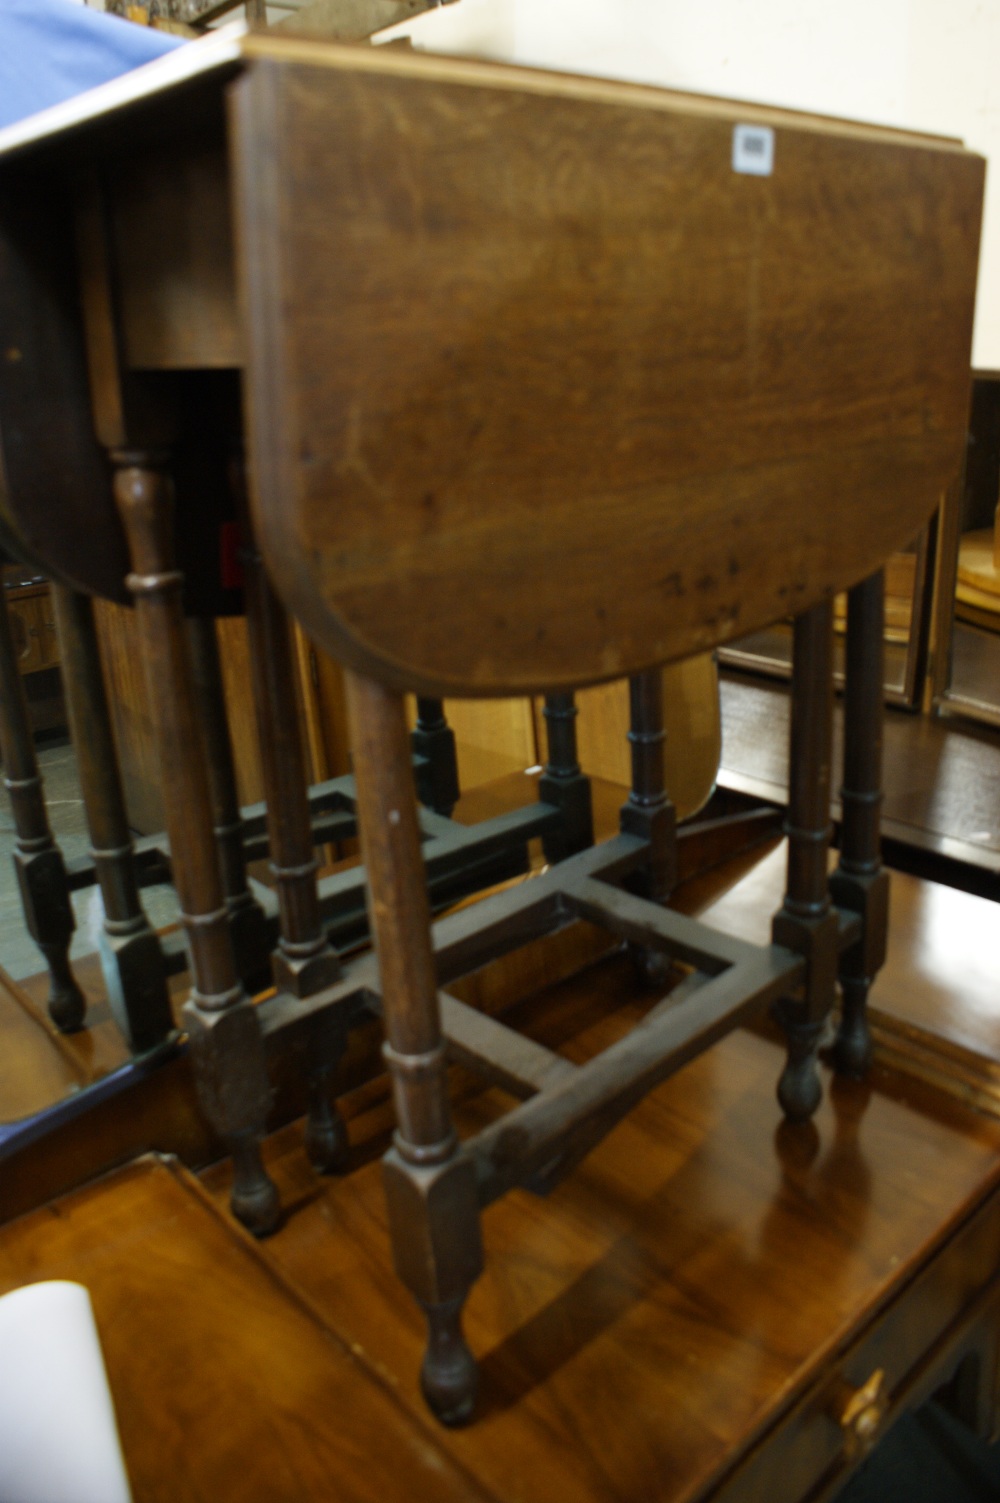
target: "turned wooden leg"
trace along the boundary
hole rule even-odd
[[[204,737],[216,844],[223,897],[227,908],[238,973],[245,978],[266,976],[271,957],[265,914],[249,889],[244,848],[244,829],[239,806],[234,759],[214,620],[205,617],[186,618],[199,718]]]
[[[865,1074],[871,1061],[872,1047],[866,1000],[873,980],[886,958],[890,874],[882,869],[880,836],[884,670],[884,576],[881,571],[851,590],[848,597],[845,698],[844,703],[844,772],[840,861],[830,880],[831,897],[838,906],[861,915],[863,928],[860,940],[841,956],[839,969],[842,999],[841,1020],[832,1053],[837,1072],[857,1078]]]
[[[174,1027],[164,960],[159,941],[143,910],[136,876],[133,851],[103,675],[91,598],[54,583],[51,589],[62,663],[68,718],[76,756],[94,863],[104,909],[104,966],[112,1012],[136,1053],[153,1047],[169,1036]]]
[[[0,747],[16,830],[14,861],[26,924],[48,965],[50,980],[48,1011],[57,1028],[67,1032],[81,1027],[87,1003],[72,973],[67,956],[75,925],[63,856],[54,842],[48,820],[22,680],[16,661],[6,600],[0,583]]]
[[[664,780],[662,674],[658,668],[630,678],[630,728],[628,735],[631,751],[631,787],[628,800],[619,813],[621,832],[639,836],[650,843],[647,866],[633,886],[639,894],[663,905],[667,902],[676,880],[676,821],[674,808],[666,792]],[[665,982],[671,969],[669,958],[661,952],[633,946],[632,955],[649,984],[659,985]]]
[[[459,786],[455,737],[445,718],[443,703],[440,699],[417,697],[417,721],[411,736],[411,745],[414,755],[422,759],[416,771],[417,796],[422,804],[440,814],[450,816],[459,797]]]
[[[369,909],[378,957],[386,1040],[384,1051],[392,1083],[397,1129],[384,1167],[394,1259],[398,1273],[425,1310],[429,1340],[420,1377],[426,1402],[441,1422],[455,1426],[471,1418],[476,1392],[476,1365],[462,1333],[461,1313],[468,1291],[483,1267],[474,1165],[461,1156],[451,1117],[425,882],[402,697],[350,671],[346,679],[356,771],[360,833],[367,872]]]
[[[557,862],[593,845],[593,819],[590,781],[582,772],[578,759],[575,721],[578,713],[573,693],[545,695],[543,711],[546,727],[548,756],[539,785],[539,799],[560,809],[562,819],[559,829],[543,835],[543,851],[548,862]]]
[[[772,927],[773,941],[803,955],[808,965],[801,998],[783,1000],[775,1009],[787,1036],[788,1060],[777,1089],[784,1114],[794,1121],[811,1117],[822,1098],[816,1057],[822,1031],[834,999],[838,959],[838,919],[830,901],[827,877],[833,701],[833,604],[824,601],[795,620],[791,701],[789,800],[787,821],[788,857],[786,896]]]
[[[182,610],[182,577],[173,566],[172,490],[161,457],[147,452],[120,451],[111,455],[116,466],[114,493],[128,541],[133,570],[127,585],[133,594],[147,680],[149,707],[158,750],[174,881],[190,954],[193,990],[184,1011],[202,1103],[211,1122],[230,1147],[234,1161],[233,1211],[255,1234],[262,1235],[276,1227],[280,1211],[276,1189],[264,1170],[259,1147],[271,1099],[258,1019],[237,975],[214,842],[210,790]]]
[[[277,888],[280,919],[279,947],[272,960],[277,987],[303,998],[338,980],[341,969],[337,954],[328,941],[322,922],[317,884],[318,865],[313,844],[305,760],[295,688],[294,658],[288,617],[272,589],[265,570],[248,534],[243,552],[246,603],[254,691],[266,800],[270,861]],[[330,1098],[330,1075],[346,1045],[346,1030],[337,1035],[334,1058],[327,1054],[316,1060],[310,1087],[306,1137],[307,1150],[314,1165],[325,1172],[343,1168],[348,1147],[346,1125]]]

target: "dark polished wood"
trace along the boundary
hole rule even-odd
[[[59,646],[49,583],[30,565],[8,562],[0,569],[19,670],[24,678],[29,718],[34,734],[64,730],[67,720],[60,666]]]
[[[151,1157],[116,1173],[109,1185],[84,1189],[60,1203],[58,1216],[47,1209],[0,1234],[0,1293],[37,1278],[83,1278],[91,1295],[133,1495],[147,1503],[289,1503],[304,1499],[335,1503],[410,1503],[417,1497],[444,1503],[489,1503],[490,1494],[444,1454],[368,1364],[317,1317],[182,1170]]]
[[[658,672],[650,672],[635,676],[630,682],[630,726],[628,737],[631,750],[632,776],[628,800],[622,810],[620,823],[621,831],[641,836],[650,843],[649,867],[644,892],[655,902],[666,902],[676,881],[675,816],[664,782],[662,679]]]
[[[676,813],[665,786],[664,763],[663,680],[660,671],[649,671],[631,678],[629,685],[630,728],[628,732],[631,766],[630,795],[620,814],[621,832],[638,835],[649,844],[648,865],[632,879],[633,888],[656,903],[667,903],[677,878]],[[671,959],[665,952],[641,946],[633,946],[634,957],[650,984],[662,984],[670,973]]]
[[[75,968],[87,1002],[87,1029],[56,1039],[46,1021],[47,976],[36,976],[5,993],[0,972],[0,1008],[6,1049],[0,1070],[0,1122],[8,1105],[14,1137],[0,1147],[3,1186],[0,1220],[17,1215],[139,1153],[153,1150],[176,1153],[191,1167],[201,1167],[226,1152],[226,1144],[199,1109],[190,1055],[181,1052],[156,1067],[131,1060],[123,1035],[112,1019],[98,957],[88,956]],[[609,946],[609,937],[577,927],[541,941],[512,959],[510,976],[486,970],[453,985],[456,996],[485,1007],[498,986],[505,1001],[530,993],[546,980],[564,975]],[[329,1044],[322,1017],[317,1028],[280,1030],[266,1039],[269,1075],[275,1098],[272,1120],[281,1124],[306,1110],[308,1075]],[[466,825],[450,826],[451,836],[428,838],[431,867],[439,863],[433,852],[465,828],[474,848],[477,827],[490,830],[520,811],[537,809],[537,778],[519,775],[463,796],[457,812]],[[371,1019],[352,1028],[351,1043],[338,1077],[339,1088],[349,1090],[379,1071],[379,1023]],[[602,832],[615,830],[621,790],[598,783]],[[181,1027],[187,987],[182,966],[170,981],[176,1021]],[[89,1088],[119,1076],[127,1065],[131,1076],[120,1094],[94,1096]],[[300,1013],[300,1003],[289,997],[264,1003],[264,1010],[284,1005],[293,1024]],[[527,868],[500,863],[498,871],[507,881]],[[260,807],[246,821],[251,829],[264,822]],[[437,876],[431,884],[439,899],[448,882]],[[330,1008],[332,1029],[343,1029],[343,1020]],[[45,1114],[31,1125],[18,1120],[31,1113]],[[179,936],[162,936],[169,955]],[[362,872],[348,874],[360,890]],[[345,1008],[352,1024],[358,1024],[356,1010]]]
[[[0,1229],[0,1291],[40,1277],[80,1278],[92,1291],[134,1493],[140,1497],[202,1500],[366,1498],[374,1474],[382,1497],[443,1499],[454,1475],[458,1497],[604,1503],[646,1498],[695,1503],[804,1503],[832,1496],[863,1457],[844,1412],[877,1371],[883,1374],[874,1436],[953,1374],[967,1354],[981,1358],[974,1409],[984,1435],[996,1421],[998,1331],[995,1281],[1000,1245],[1000,1123],[878,1065],[867,1083],[837,1081],[809,1126],[784,1127],[771,1087],[782,1056],[778,1040],[740,1030],[656,1089],[543,1205],[527,1193],[507,1196],[490,1212],[491,1258],[468,1303],[469,1334],[482,1354],[482,1419],[465,1431],[428,1430],[414,1374],[422,1343],[422,1321],[391,1272],[379,1157],[394,1128],[387,1079],[373,1079],[345,1101],[353,1145],[350,1173],[336,1181],[316,1181],[305,1159],[301,1121],[269,1140],[264,1155],[290,1213],[277,1236],[253,1247],[177,1168],[147,1160]],[[927,1007],[963,1006],[962,960],[979,934],[978,965],[990,949],[980,899],[901,876],[896,956],[880,974],[876,995],[891,1007],[918,993]],[[528,997],[505,1015],[540,1053],[555,1052],[572,1069],[647,1016],[652,998],[620,955]],[[781,893],[785,855],[781,848],[719,896],[736,871],[714,878],[713,912],[755,940]],[[500,1118],[506,1097],[455,1069],[452,1084],[456,1126],[465,1138]],[[231,1167],[222,1162],[203,1181],[220,1210],[227,1204]],[[247,1447],[255,1454],[251,1474],[231,1461]],[[496,966],[514,986],[518,965]],[[977,983],[985,1008],[990,973]]]
[[[95,626],[91,599],[56,583],[52,593],[63,665],[66,701],[94,863],[104,911],[104,932],[115,994],[116,1013],[130,1046],[139,1053],[162,1042],[174,1028],[164,957],[140,900],[132,841],[123,794]]]
[[[875,1059],[993,1115],[1000,1115],[1000,1031],[996,1010],[995,901],[896,870],[891,872],[892,918],[888,933],[887,958],[868,1003]],[[677,896],[678,905],[750,942],[759,943],[767,934],[766,912],[781,894],[785,853],[778,848],[721,896],[712,879],[695,881]]]
[[[773,940],[804,956],[808,965],[803,996],[783,999],[779,1014],[788,1039],[789,1057],[778,1088],[783,1109],[793,1121],[809,1117],[819,1104],[821,1088],[816,1066],[816,1052],[826,1019],[833,1007],[840,941],[838,913],[831,903],[827,875],[830,840],[830,781],[833,721],[833,603],[825,602],[796,618],[794,632],[789,759],[790,781],[786,831],[788,838],[788,868],[785,898],[772,926]]]
[[[269,1193],[253,1151],[264,1099],[262,1046],[300,1042],[346,1011],[383,1013],[399,1128],[385,1165],[396,1265],[428,1317],[423,1389],[438,1416],[454,1424],[472,1411],[475,1370],[460,1329],[461,1304],[480,1267],[480,1211],[520,1185],[547,1194],[651,1090],[780,996],[802,1034],[803,1089],[783,1091],[791,1117],[815,1107],[814,1042],[832,999],[838,956],[861,941],[862,915],[831,909],[826,873],[830,754],[830,596],[867,575],[922,524],[950,475],[962,438],[984,164],[952,142],[611,84],[462,62],[251,36],[178,62],[138,87],[135,103],[162,127],[149,151],[140,131],[114,138],[124,85],[81,107],[76,147],[100,162],[105,198],[84,194],[81,228],[90,315],[88,342],[98,433],[111,449],[163,441],[209,385],[189,367],[246,363],[254,523],[270,578],[321,645],[349,664],[362,829],[380,962],[353,960],[330,986],[297,998],[279,992],[250,1014],[235,979],[211,855],[192,841],[189,914],[197,988],[190,1015],[206,1094],[237,1149],[237,1201]],[[634,788],[617,837],[439,924],[431,937],[401,693],[482,695],[570,689],[627,674],[633,678]],[[659,665],[712,647],[793,611],[801,621],[788,890],[771,945],[749,946],[661,906],[675,872],[671,814],[663,785]],[[627,1035],[573,1069],[526,1049],[501,1021],[484,1026],[436,988],[578,918],[600,926],[685,976]],[[153,462],[124,455],[118,481],[152,672],[161,631],[167,684],[178,681],[179,588],[162,537],[164,489]],[[459,1145],[452,1126],[444,1060],[449,1017],[461,1058],[522,1091],[519,1105]],[[734,172],[734,134],[744,122],[773,133],[778,170],[762,175]],[[161,529],[145,570],[137,560],[137,523]],[[7,136],[44,159],[65,142]],[[207,823],[207,802],[188,775],[192,821]],[[204,301],[205,318],[149,318]],[[181,255],[150,254],[162,233]],[[227,114],[220,88],[239,69]],[[177,725],[160,736],[184,757]]]
[[[254,42],[257,63],[233,89],[237,212],[247,333],[255,525],[276,583],[322,645],[348,664],[381,1001],[400,1132],[385,1164],[396,1266],[429,1319],[422,1389],[437,1417],[453,1425],[471,1416],[476,1378],[459,1317],[481,1263],[478,1210],[520,1185],[547,1193],[658,1082],[779,997],[789,1050],[778,1099],[793,1122],[814,1114],[821,1094],[815,1051],[833,1005],[840,952],[863,948],[862,913],[832,906],[828,873],[833,678],[832,595],[878,566],[921,525],[956,463],[962,429],[976,233],[943,298],[936,237],[961,242],[980,173],[914,149],[901,172],[898,140],[835,141],[837,130],[781,131],[782,174],[773,185],[741,184],[727,152],[732,122],[722,106],[687,110],[638,92],[546,87],[472,68],[352,66],[334,50],[270,50]],[[433,973],[415,818],[401,781],[401,688],[471,695],[571,688],[625,671],[632,676],[633,787],[617,842],[567,859],[525,891],[499,895],[435,928]],[[662,910],[677,869],[673,813],[663,783],[662,665],[793,611],[795,620],[788,885],[770,945],[750,950]],[[528,1094],[505,1118],[457,1148],[447,1113],[439,984],[573,916],[608,928],[637,950],[650,983],[686,968],[677,996],[604,1053],[570,1074],[536,1058],[525,1071],[517,1039],[459,1014],[461,1059]],[[761,370],[701,389],[704,340],[727,347],[750,299]],[[921,315],[933,293],[955,339],[949,355],[906,352],[894,324],[918,283]],[[902,366],[910,395],[936,411],[920,460],[937,479],[929,498],[895,422]],[[921,254],[913,255],[911,221],[884,216],[884,202],[925,202],[939,216]],[[438,250],[415,305],[409,272],[427,233],[428,205]],[[556,331],[575,385],[571,414],[545,359]],[[749,204],[773,216],[772,263],[744,224]],[[437,117],[469,126],[443,165],[435,146]],[[850,218],[864,255],[826,263]],[[819,336],[831,283],[838,287],[838,341]],[[660,292],[668,258],[687,295],[664,304]],[[344,152],[322,153],[320,143],[343,117]],[[688,204],[683,248],[673,235],[673,199]],[[422,205],[409,219],[397,212],[401,183]],[[866,525],[844,526],[844,484]],[[872,324],[885,317],[892,351],[872,345]],[[551,201],[548,155],[559,157],[561,194]],[[801,495],[810,495],[809,540],[801,534]],[[820,206],[806,165],[829,185]],[[624,326],[630,330],[630,363],[618,363]],[[762,258],[775,293],[760,301]],[[469,342],[470,319],[494,337]],[[812,256],[786,254],[802,236]],[[836,202],[837,238],[824,226]],[[723,280],[713,255],[727,246]]]
[[[863,1457],[844,1418],[847,1401],[880,1369],[884,1379],[875,1436],[952,1373],[967,1350],[983,1352],[979,1413],[987,1431],[996,1415],[996,1259],[1000,1243],[1000,1134],[995,1123],[877,1067],[869,1084],[839,1080],[809,1126],[785,1126],[772,1090],[782,1051],[776,1039],[737,1031],[651,1094],[544,1205],[525,1193],[507,1196],[490,1211],[491,1257],[467,1304],[467,1327],[481,1358],[481,1418],[471,1428],[438,1432],[440,1446],[496,1497],[588,1503],[637,1499],[801,1503],[831,1496]],[[354,1172],[317,1192],[301,1150],[301,1127],[290,1127],[268,1144],[267,1161],[285,1202],[298,1208],[266,1252],[290,1283],[387,1373],[415,1417],[423,1407],[414,1375],[423,1342],[420,1317],[387,1273],[384,1205],[376,1160],[394,1125],[388,1091],[375,1088],[347,1103],[356,1156]],[[647,1015],[651,998],[619,956],[526,1002],[504,1019],[565,1060],[583,1062]],[[503,1118],[505,1096],[456,1071],[453,1087],[457,1127],[466,1137]],[[222,1165],[207,1180],[222,1204],[229,1176]],[[784,852],[777,851],[773,889],[779,893]],[[329,1242],[331,1221],[344,1235]],[[890,970],[879,987],[894,989]]]
[[[61,174],[41,179],[29,169],[23,177],[15,171],[0,190],[0,321],[3,325],[6,357],[0,364],[0,401],[3,405],[2,447],[5,484],[0,490],[0,525],[14,556],[28,556],[48,575],[124,602],[128,554],[109,491],[107,465],[95,435],[89,400],[87,360],[74,245],[72,188]]]
[[[646,1093],[721,1036],[802,981],[807,964],[780,945],[753,948],[663,909],[663,875],[675,869],[673,813],[663,789],[660,674],[646,674],[634,685],[636,786],[623,812],[621,835],[563,861],[524,886],[496,894],[435,924],[432,947],[401,695],[349,671],[347,680],[358,775],[358,810],[379,966],[377,976],[367,960],[347,966],[341,988],[313,1008],[357,1002],[382,1009],[399,1129],[384,1165],[396,1267],[428,1318],[428,1345],[422,1369],[422,1391],[439,1419],[450,1425],[466,1422],[475,1404],[476,1369],[462,1334],[461,1314],[466,1294],[482,1268],[479,1211],[521,1184],[544,1194],[571,1170]],[[647,981],[665,979],[672,961],[690,969],[690,977],[666,1005],[579,1071],[561,1067],[558,1059],[534,1058],[514,1030],[482,1021],[436,988],[535,938],[558,929],[575,918],[602,926],[638,950]],[[444,1069],[445,1041],[462,1061],[526,1099],[494,1126],[459,1144],[452,1129]],[[837,945],[856,940],[858,929],[833,917]],[[265,1002],[265,1033],[284,1025]]]
[[[340,962],[329,945],[322,927],[316,880],[319,863],[314,850],[308,798],[308,784],[296,697],[289,620],[274,593],[259,555],[248,536],[243,547],[245,590],[253,683],[265,787],[270,864],[278,895],[281,930],[278,955],[275,959],[275,979],[279,987],[303,996],[337,980]]]
[[[893,922],[886,970],[882,971],[871,1010],[878,1059],[994,1115],[1000,1114],[1000,1087],[995,1062],[1000,1046],[995,1004],[995,958],[991,942],[994,907],[988,900],[897,872],[893,881]],[[115,1098],[79,1117],[65,1122],[4,1163],[1,1216],[17,1215],[144,1150],[174,1151],[197,1168],[225,1151],[200,1118],[189,1062],[179,1059],[176,1073],[169,1065],[145,1075],[127,1098],[127,1111]],[[76,971],[88,1002],[88,1028],[70,1035],[54,1035],[46,1013],[47,977],[42,974],[12,988],[11,1009],[4,1022],[6,1101],[39,1110],[63,1099],[67,1077],[85,1086],[126,1064],[128,1056],[122,1035],[110,1017],[100,968],[94,956],[81,959]],[[720,864],[722,826],[712,820],[703,829],[682,827],[679,842],[683,880],[672,900],[681,912],[699,913],[718,928],[756,945],[767,941],[770,915],[781,901],[787,857],[782,846],[760,860],[759,847]],[[588,965],[615,947],[615,936],[584,923],[549,934],[462,979],[448,981],[450,995],[495,1015]],[[532,797],[531,779],[519,776],[465,797],[465,817],[477,821]],[[355,1031],[342,1079],[349,1090],[378,1070],[377,1028]],[[287,1081],[273,1052],[270,1067],[277,1086],[276,1122],[303,1112],[301,1065],[292,1048]],[[598,833],[605,838],[616,829],[621,789],[594,781]],[[178,1020],[185,993],[179,977],[173,983]],[[761,834],[775,833],[773,816]]]
[[[164,812],[137,631],[132,609],[95,599],[95,615],[111,705],[120,766],[132,828],[143,835],[154,835],[164,828]],[[250,676],[249,651],[244,617],[223,617],[215,621],[229,735],[232,744],[239,801],[242,805],[259,803],[264,793],[252,696],[247,691]]]
[[[882,868],[881,843],[883,708],[885,582],[881,572],[851,590],[848,603],[844,730],[844,780],[841,792],[842,823],[839,864],[830,881],[831,896],[838,906],[861,914],[864,934],[859,945],[842,956],[840,966],[842,1001],[841,1018],[834,1050],[837,1066],[843,1073],[862,1076],[871,1059],[871,1040],[867,1017],[867,998],[873,981],[886,958],[890,878]]]
[[[72,972],[68,956],[75,924],[64,860],[53,838],[44,801],[42,781],[35,753],[24,690],[12,641],[6,600],[0,588],[0,755],[17,834],[13,858],[27,927],[46,960],[50,973],[49,1014],[58,1027],[68,1031],[80,1027],[85,1016],[85,1001]]]
[[[295,670],[289,618],[273,591],[244,517],[243,570],[253,685],[265,789],[270,867],[277,889],[280,927],[278,946],[271,958],[274,981],[279,989],[304,998],[338,981],[341,962],[326,933],[322,919],[317,881],[319,862],[314,846],[305,758],[295,686]],[[347,1148],[346,1127],[334,1103],[332,1078],[347,1046],[346,1019],[327,1028],[314,1039],[310,1066],[309,1154],[316,1167],[329,1172],[341,1167]]]
[[[238,970],[243,977],[266,975],[270,958],[268,927],[262,908],[249,889],[244,845],[245,829],[239,805],[234,758],[215,621],[207,617],[193,616],[187,619],[192,677],[198,704],[198,715],[204,739],[220,878]]]
[[[967,889],[1000,896],[1000,737],[994,729],[953,717],[946,720],[885,707],[884,729],[882,836],[891,842],[894,863],[913,862],[912,870]],[[789,699],[787,685],[726,670],[720,679],[725,732],[718,780],[724,789],[782,804],[787,801]],[[836,790],[843,784],[843,705],[837,697],[832,785]]]
[[[417,718],[411,737],[413,752],[423,763],[417,767],[417,785],[418,797],[423,804],[441,814],[450,815],[459,797],[459,787],[456,743],[454,734],[447,722],[442,701],[438,699],[419,696],[417,700]]]
[[[384,1167],[397,1269],[426,1314],[429,1339],[420,1378],[428,1403],[444,1424],[461,1424],[470,1417],[475,1400],[476,1368],[462,1334],[461,1313],[466,1295],[482,1267],[477,1188],[473,1163],[461,1158],[449,1107],[444,1039],[438,1003],[435,961],[430,942],[430,913],[425,892],[403,697],[349,671],[346,682],[356,759],[359,817],[386,1030],[385,1056],[391,1077],[398,1126]]]
[[[277,587],[319,643],[356,668],[421,693],[549,691],[651,667],[739,635],[858,582],[919,531],[951,479],[964,443],[982,163],[941,142],[597,81],[558,79],[443,58],[350,52],[255,37],[248,45],[256,61],[234,88],[237,206],[243,249],[257,533]],[[749,178],[732,170],[733,126],[744,119],[773,127],[781,164],[771,177]],[[559,346],[574,397],[535,352]],[[427,185],[420,209],[401,218],[396,209],[414,181]],[[851,495],[866,526],[844,527],[842,497]],[[800,546],[802,495],[810,496],[810,544]],[[412,266],[426,263],[420,300],[412,299]],[[454,148],[442,162],[438,145],[444,119]],[[551,195],[551,161],[560,161],[561,194]],[[335,154],[322,149],[332,132],[345,146]],[[706,360],[706,340],[727,353]],[[688,206],[678,235],[676,201]],[[900,411],[914,414],[904,438]]]
[[[44,996],[38,1009],[33,1006],[23,987],[0,971],[0,1033],[5,1043],[0,1055],[0,1122],[12,1122],[44,1110],[87,1082],[87,1071],[72,1050],[65,1047],[65,1037],[49,1022]]]
[[[590,781],[582,771],[578,758],[575,722],[578,712],[573,693],[547,694],[543,702],[543,716],[546,728],[547,757],[539,784],[539,797],[560,810],[563,816],[560,826],[542,841],[548,860],[557,861],[584,849],[593,842],[593,815]]]
[[[171,486],[153,454],[120,451],[113,489],[129,544],[133,571],[128,577],[142,638],[149,701],[157,740],[172,859],[172,873],[189,950],[193,989],[184,1015],[193,1048],[205,1110],[215,1128],[230,1145],[240,1171],[234,1184],[233,1211],[258,1234],[273,1229],[279,1213],[275,1192],[260,1163],[258,1143],[266,1122],[269,1091],[257,1018],[238,977],[215,850],[210,787],[190,669],[181,600],[182,577],[173,565]]]

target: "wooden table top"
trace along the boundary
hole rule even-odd
[[[892,872],[887,963],[873,987],[870,1001],[877,1055],[897,1066],[924,1078],[996,1115],[1000,1115],[1000,1009],[997,1004],[1000,970],[997,942],[997,902],[901,872]],[[675,899],[676,905],[721,929],[754,943],[766,943],[770,932],[770,917],[782,900],[785,871],[785,851],[783,842],[724,892],[719,892],[719,874],[692,885]]]
[[[744,1032],[732,1035],[657,1091],[544,1203],[518,1191],[490,1210],[484,1228],[489,1266],[467,1306],[467,1332],[482,1365],[481,1415],[467,1431],[440,1433],[441,1444],[496,1497],[518,1503],[548,1500],[694,1499],[710,1496],[742,1456],[986,1194],[1000,1177],[1000,1125],[879,1070],[870,1086],[835,1085],[811,1129],[784,1129],[773,1092],[783,1056],[776,1042]],[[394,1384],[415,1419],[422,1411],[416,1380],[422,1341],[421,1316],[391,1273],[377,1154],[388,1144],[388,1104],[377,1100],[351,1121],[357,1167],[342,1182],[318,1183],[306,1165],[297,1126],[271,1140],[267,1161],[291,1213],[266,1255],[342,1335]],[[580,1060],[637,1017],[645,1007],[620,956],[518,1010],[531,1035]],[[502,1107],[498,1094],[471,1092],[461,1105],[459,1128],[472,1131]],[[207,1179],[222,1204],[228,1175],[217,1169]]]
[[[3,1048],[0,1052],[0,1127],[43,1110],[86,1082],[87,1075],[71,1046],[67,1049],[64,1039],[35,1007],[21,986],[0,970],[0,1035],[3,1039]]]
[[[173,447],[182,544],[213,510],[239,424],[236,367],[246,368],[254,525],[275,587],[320,644],[353,667],[422,693],[534,692],[609,679],[705,650],[856,583],[921,526],[952,477],[964,437],[984,161],[954,141],[724,100],[521,68],[261,34],[209,38],[0,134],[0,310],[10,353],[0,368],[5,488],[0,524],[53,574],[118,599],[126,564],[99,443],[112,451]],[[841,525],[847,507],[865,526]]]
[[[485,1217],[488,1269],[468,1302],[468,1332],[483,1369],[481,1418],[465,1432],[442,1432],[427,1418],[416,1386],[423,1323],[391,1268],[378,1160],[392,1128],[384,1081],[373,1081],[347,1098],[354,1161],[344,1179],[317,1180],[305,1160],[298,1123],[272,1136],[265,1151],[289,1214],[277,1236],[257,1247],[223,1215],[228,1169],[220,1164],[203,1177],[216,1209],[184,1172],[145,1161],[0,1229],[0,1291],[37,1277],[80,1277],[93,1291],[137,1498],[175,1500],[487,1498],[510,1502],[711,1498],[768,1447],[778,1427],[914,1280],[996,1197],[1000,1174],[1000,1122],[901,1074],[877,1066],[869,1085],[831,1084],[813,1127],[784,1128],[774,1094],[783,1051],[769,1036],[738,1031],[656,1090],[547,1201],[516,1191]],[[983,901],[902,878],[896,883],[897,937],[874,997],[883,1011],[913,992],[961,1008],[965,976],[974,968],[966,1005],[985,1011],[991,971]],[[631,1025],[651,1003],[619,955],[521,1001],[506,1016],[542,1042],[580,1060]],[[747,934],[767,918],[770,888],[780,882],[781,848],[760,861],[745,860],[688,895],[691,905]],[[469,1133],[505,1107],[505,1098],[456,1075],[459,1128]],[[476,984],[495,1007],[504,985],[487,975]]]
[[[416,1496],[461,1502],[482,1496],[445,1456],[425,1428],[411,1422],[387,1387],[276,1278],[254,1244],[211,1206],[186,1173],[149,1158],[59,1202],[57,1214],[43,1210],[10,1226],[0,1237],[0,1291],[43,1278],[70,1278],[84,1283],[91,1292],[136,1503],[218,1503],[225,1499],[264,1503],[309,1499],[337,1499],[339,1503],[401,1503]]]
[[[76,1277],[92,1290],[136,1499],[248,1503],[332,1499],[642,1500],[704,1498],[829,1360],[996,1185],[1000,1172],[1000,1125],[879,1072],[871,1088],[841,1086],[820,1112],[815,1129],[781,1134],[772,1090],[782,1054],[771,1040],[740,1032],[659,1089],[547,1202],[512,1194],[486,1218],[490,1268],[469,1301],[469,1332],[484,1365],[481,1419],[465,1432],[439,1432],[424,1415],[415,1380],[422,1336],[418,1315],[391,1271],[377,1158],[390,1129],[388,1104],[371,1090],[353,1101],[354,1165],[344,1180],[318,1182],[306,1165],[298,1125],[270,1140],[268,1158],[290,1210],[284,1229],[258,1247],[224,1216],[225,1172],[209,1176],[217,1210],[184,1171],[145,1160],[0,1230],[0,1292],[41,1277]],[[532,1032],[581,1055],[602,1040],[628,975],[615,960],[578,982],[555,988],[532,1010]],[[467,1094],[461,1118],[466,1129],[496,1108],[494,1097]]]

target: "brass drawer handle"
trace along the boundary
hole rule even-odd
[[[885,1372],[877,1368],[861,1387],[854,1389],[843,1383],[839,1387],[835,1411],[837,1420],[844,1434],[846,1452],[850,1460],[856,1460],[868,1454],[878,1438],[888,1407],[885,1385]]]

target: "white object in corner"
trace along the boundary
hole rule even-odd
[[[88,1290],[67,1280],[30,1284],[0,1298],[0,1500],[4,1503],[132,1503],[117,1429],[113,1405]]]

